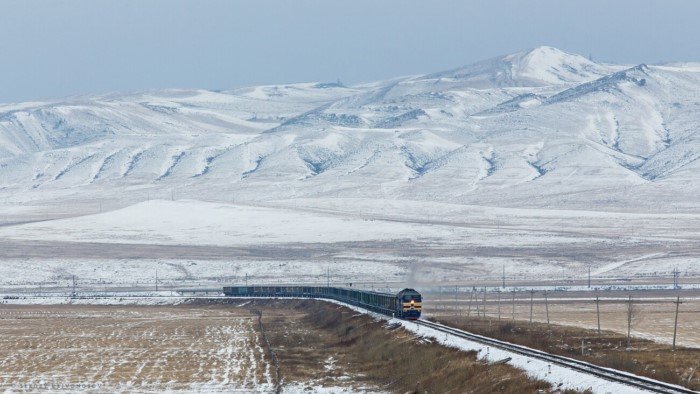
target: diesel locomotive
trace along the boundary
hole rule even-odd
[[[332,287],[286,286],[228,286],[223,288],[224,295],[234,297],[285,297],[330,299],[339,301],[391,316],[411,320],[420,318],[422,298],[420,293],[413,289],[404,289],[395,294],[384,293],[346,288]]]

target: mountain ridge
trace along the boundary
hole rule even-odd
[[[276,200],[321,197],[375,198],[381,196],[399,199],[508,206],[523,204],[556,208],[620,210],[634,205],[650,211],[661,202],[700,211],[700,203],[687,203],[700,188],[700,106],[696,92],[700,90],[700,69],[687,62],[656,66],[605,65],[550,47],[539,47],[442,72],[357,85],[308,83],[260,86],[223,91],[177,89],[85,96],[54,101],[0,105],[0,197],[41,201],[118,198],[117,191],[133,190],[136,201],[160,193],[212,199]]]

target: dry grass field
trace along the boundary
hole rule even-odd
[[[550,392],[549,383],[529,379],[523,372],[508,365],[491,365],[478,360],[475,353],[444,347],[414,335],[398,327],[386,327],[384,321],[379,321],[340,306],[318,301],[309,300],[293,303],[286,301],[298,317],[298,326],[305,328],[301,330],[290,327],[288,320],[275,317],[266,320],[266,325],[271,344],[278,351],[283,377],[295,377],[307,390],[313,390],[316,384],[326,384],[328,380],[352,383],[355,389],[372,385],[382,392],[415,393],[431,392],[510,393],[535,393],[539,390]],[[318,373],[317,360],[323,360],[323,373]]]
[[[201,391],[208,392],[275,392],[279,384],[284,391],[375,392],[448,391],[484,393],[488,392],[519,393],[550,389],[547,383],[530,379],[521,371],[507,365],[490,365],[476,359],[476,354],[443,347],[396,327],[386,327],[385,323],[336,305],[318,301],[270,300],[198,300],[179,306],[0,305],[0,391],[107,392]]]
[[[511,294],[503,294],[499,308],[497,296],[489,294],[485,304],[481,293],[479,302],[445,297],[425,302],[424,307],[430,318],[473,332],[563,355],[685,386],[700,390],[700,301],[687,296],[679,308],[676,352],[671,350],[676,305],[667,297],[650,297],[645,299],[638,294],[633,295],[630,346],[627,346],[627,326],[628,306],[623,297],[615,300],[609,299],[600,302],[601,333],[598,333],[596,306],[592,300],[557,297],[548,298],[546,304],[541,295],[535,295],[532,305],[532,324],[529,295],[516,297],[514,313]]]
[[[514,309],[512,302],[512,293],[504,293],[499,296],[494,293],[487,293],[485,309],[483,301],[483,293],[479,293],[477,302],[476,295],[470,302],[470,297],[463,293],[456,297],[449,295],[427,297],[424,303],[426,315],[485,316],[498,321],[499,313],[502,319],[514,319],[520,321],[530,321],[530,293],[523,292],[516,295]],[[671,346],[673,336],[675,313],[674,294],[653,294],[646,296],[640,292],[632,294],[633,314],[632,318],[631,333],[633,337],[647,339]],[[532,321],[570,326],[590,329],[597,329],[598,322],[594,295],[568,297],[559,293],[550,293],[546,303],[542,291],[533,296]],[[700,296],[695,293],[681,295],[682,303],[679,307],[677,335],[677,345],[700,348]],[[600,323],[601,329],[627,334],[627,293],[619,292],[622,294],[604,295],[600,296]]]
[[[31,390],[54,389],[70,391],[83,389],[114,390],[170,390],[199,389],[210,391],[265,389],[272,386],[270,367],[256,332],[255,319],[247,310],[234,308],[176,306],[172,307],[70,306],[1,306],[0,311],[0,387],[15,389],[27,388]]]

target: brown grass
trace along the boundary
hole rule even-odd
[[[539,390],[552,391],[548,383],[530,380],[523,372],[508,365],[488,365],[477,360],[475,354],[445,347],[420,339],[399,327],[385,327],[385,323],[336,305],[312,300],[278,300],[245,302],[240,300],[195,301],[193,305],[140,307],[136,306],[0,306],[0,390],[20,391],[55,390],[144,391],[178,390],[191,391],[251,391],[262,387],[273,388],[274,369],[261,337],[257,317],[251,310],[261,310],[266,335],[279,360],[282,383],[285,388],[313,390],[320,387],[335,387],[351,390],[402,392],[505,393],[531,393]]]
[[[550,325],[543,323],[517,321],[513,322],[505,319],[501,322],[493,318],[479,318],[460,316],[438,316],[434,320],[475,333],[549,352],[590,362],[599,365],[625,371],[663,381],[684,386],[696,390],[700,390],[700,349],[690,348],[679,348],[674,352],[666,345],[656,343],[651,341],[633,338],[631,348],[626,347],[627,340],[625,335],[609,331],[602,331],[599,337],[597,331],[568,326]],[[584,344],[583,353],[581,344],[582,340]]]
[[[209,389],[253,389],[266,381],[264,370],[266,365],[262,349],[256,347],[255,319],[247,311],[223,307],[197,307],[45,306],[2,306],[0,312],[0,390],[64,390],[97,389],[101,391],[138,390],[196,390],[203,385]]]
[[[279,357],[285,381],[297,377],[308,379],[312,374],[318,376],[318,363],[331,354],[337,361],[336,369],[324,373],[326,378],[337,379],[349,374],[358,385],[374,386],[386,391],[396,392],[515,393],[525,393],[551,390],[547,382],[530,380],[523,372],[507,365],[488,365],[476,360],[475,353],[456,350],[425,341],[402,329],[384,327],[385,322],[377,321],[343,307],[317,301],[287,301],[292,310],[303,315],[300,322],[310,329],[291,332],[282,328],[287,317],[268,319],[266,326],[270,340]]]

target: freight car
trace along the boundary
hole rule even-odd
[[[287,286],[231,286],[222,288],[224,295],[234,297],[285,297],[330,299],[339,301],[391,316],[412,320],[419,319],[421,312],[422,296],[413,289],[404,289],[396,294],[382,293],[378,292],[345,288],[331,287]]]

